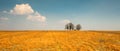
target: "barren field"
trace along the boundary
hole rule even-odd
[[[120,51],[120,31],[0,31],[0,51]]]

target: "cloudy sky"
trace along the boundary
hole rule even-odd
[[[64,30],[64,25],[67,23],[71,22],[75,25],[77,24],[81,24],[83,30],[120,30],[120,0],[0,0],[0,30],[57,30]]]

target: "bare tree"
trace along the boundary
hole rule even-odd
[[[81,25],[79,24],[76,25],[76,30],[80,30],[81,29]]]

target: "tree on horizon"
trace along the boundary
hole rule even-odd
[[[69,23],[65,25],[65,29],[70,30],[74,30],[74,24],[70,23]]]
[[[76,30],[80,30],[81,29],[81,25],[79,24],[76,25]]]

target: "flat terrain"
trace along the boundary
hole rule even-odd
[[[0,31],[0,51],[120,51],[120,31]]]

